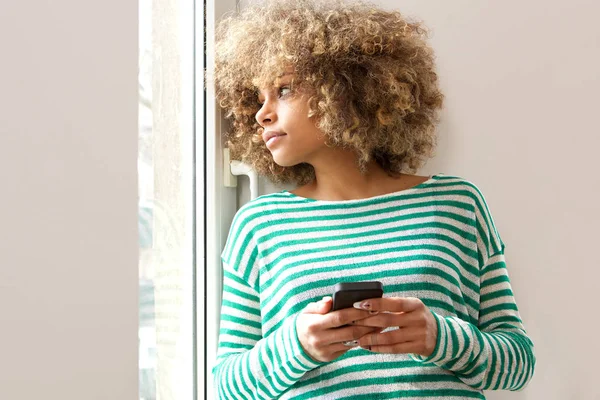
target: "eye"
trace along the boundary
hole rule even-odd
[[[282,97],[290,93],[291,92],[291,88],[288,86],[283,86],[279,88],[279,93],[281,94],[281,98]],[[286,90],[289,92],[285,94],[282,94],[282,92]]]
[[[285,97],[291,93],[291,87],[287,85],[277,88],[277,91],[279,95],[278,97],[281,98]],[[258,98],[258,94],[256,95],[257,101],[257,103],[262,106],[264,103],[264,102],[259,100]]]

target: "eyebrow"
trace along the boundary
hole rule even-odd
[[[294,75],[294,73],[293,73],[287,72],[289,73],[284,73],[280,75],[277,76],[277,78],[280,78],[291,75]],[[260,96],[263,94],[261,94],[259,89],[257,88],[256,87],[256,92],[257,98],[259,101],[260,103]]]

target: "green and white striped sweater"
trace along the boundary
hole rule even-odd
[[[220,399],[396,399],[442,399],[484,398],[484,389],[522,390],[532,376],[535,364],[533,345],[524,328],[513,295],[505,263],[504,246],[482,193],[474,184],[460,177],[438,174],[413,188],[365,199],[334,201],[306,199],[286,191],[260,196],[241,207],[234,218],[223,253],[224,285],[217,362],[213,372]],[[378,354],[356,347],[332,362],[314,362],[299,343],[294,319],[306,305],[331,294],[335,284],[341,281],[375,281],[383,282],[385,297],[418,297],[429,307],[438,322],[438,344],[429,358],[413,354]]]

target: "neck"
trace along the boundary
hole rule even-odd
[[[320,199],[333,201],[359,199],[375,196],[387,192],[390,187],[390,183],[394,178],[390,177],[374,159],[369,163],[365,174],[361,173],[358,167],[356,154],[352,151],[340,149],[331,149],[325,157],[319,157],[323,161],[311,163],[315,170],[316,179],[308,185],[313,196]]]

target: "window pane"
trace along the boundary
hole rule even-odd
[[[195,374],[194,365],[194,232],[195,227],[194,180],[194,3],[177,0],[140,0],[139,25],[139,156],[138,161],[139,183],[139,245],[140,249],[139,270],[140,317],[139,326],[139,398],[146,400],[193,400]]]

